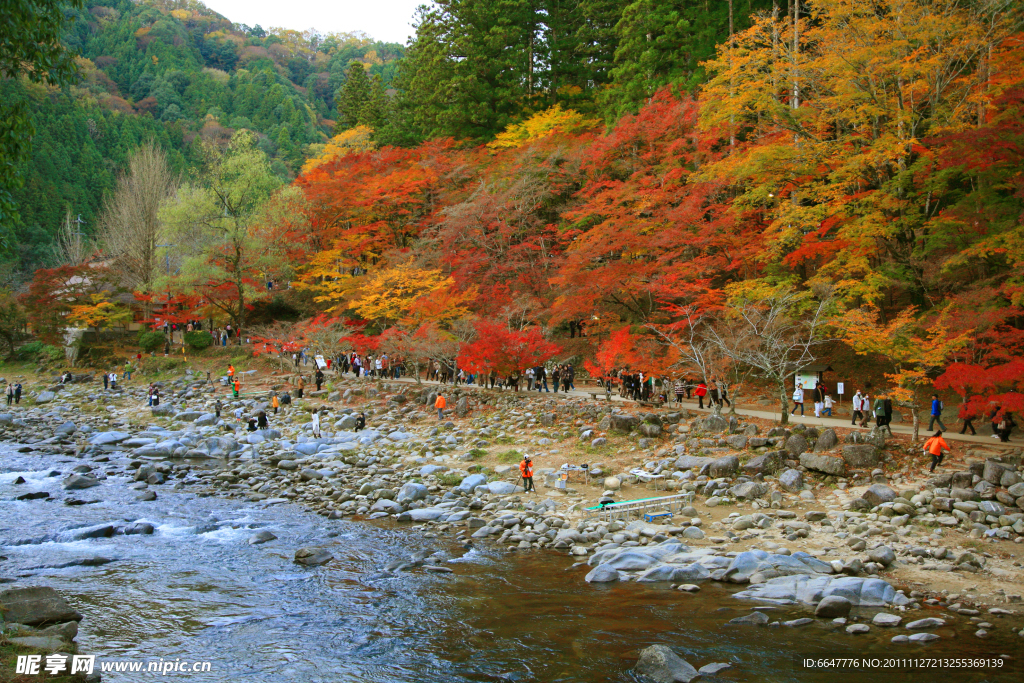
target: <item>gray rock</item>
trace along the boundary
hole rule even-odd
[[[399,503],[405,505],[411,502],[422,500],[428,495],[428,490],[426,486],[422,484],[414,482],[408,482],[402,486],[395,500]]]
[[[177,421],[194,422],[204,415],[199,411],[183,411],[174,415],[174,419]]]
[[[90,437],[89,442],[92,445],[112,445],[128,439],[130,438],[130,434],[124,432],[114,431],[108,432],[99,432]]]
[[[747,625],[764,626],[769,622],[769,618],[764,612],[753,612],[753,613],[740,617],[735,618],[729,621],[726,625]]]
[[[300,564],[307,566],[319,566],[324,564],[333,559],[333,555],[328,551],[322,548],[310,547],[299,548],[295,553],[294,562]]]
[[[768,475],[775,474],[783,467],[784,456],[789,454],[785,451],[774,451],[756,456],[750,459],[742,465],[742,470],[746,473],[751,475],[756,474]]]
[[[712,461],[708,467],[708,476],[715,478],[731,476],[735,474],[739,467],[739,459],[735,456],[725,456]]]
[[[895,559],[895,553],[889,546],[879,546],[869,551],[868,556],[871,561],[876,562],[886,567],[888,567]]]
[[[894,501],[897,496],[896,492],[883,484],[872,484],[861,496],[870,503],[874,507],[886,503]]]
[[[846,627],[846,633],[851,634],[857,634],[866,633],[870,632],[870,627],[865,624],[851,624]]]
[[[55,434],[59,434],[68,435],[73,434],[77,429],[75,423],[69,421],[62,424],[55,430]]]
[[[634,430],[639,426],[640,422],[638,416],[614,413],[609,416],[610,422],[610,430],[622,433],[628,433]]]
[[[67,645],[64,640],[58,637],[50,636],[23,636],[21,637],[13,637],[9,639],[11,643],[25,647],[38,649],[50,653],[57,652],[67,649]]]
[[[882,627],[893,627],[897,626],[901,623],[902,618],[896,615],[883,612],[879,612],[873,617],[872,622],[874,625]]]
[[[729,421],[719,415],[710,415],[702,420],[701,424],[704,430],[708,432],[715,433],[726,432],[729,428]]]
[[[351,431],[355,429],[357,421],[357,416],[354,414],[348,414],[343,416],[335,422],[335,428],[341,430]]]
[[[939,635],[932,633],[916,633],[908,637],[909,642],[915,642],[919,643],[930,642],[940,639]]]
[[[729,489],[730,494],[737,499],[746,500],[751,500],[765,497],[770,491],[768,484],[761,482],[756,482],[752,481],[738,484]]]
[[[715,460],[713,458],[698,456],[683,455],[675,460],[674,467],[678,470],[689,470],[693,468],[702,468]]]
[[[607,565],[599,565],[592,570],[586,575],[585,580],[590,583],[607,583],[619,581],[619,574],[617,570]]]
[[[469,406],[467,397],[464,396],[459,398],[456,404],[455,411],[456,416],[461,417],[465,417],[469,412]]]
[[[471,474],[464,478],[458,487],[459,490],[466,492],[471,492],[478,486],[484,485],[487,481],[487,477],[482,474]]]
[[[843,459],[824,455],[817,455],[810,453],[804,453],[799,456],[800,464],[805,468],[837,476],[842,476],[845,472],[845,467]]]
[[[638,425],[638,431],[644,436],[650,438],[658,438],[662,433],[662,429],[661,425],[645,422]]]
[[[819,602],[815,609],[815,616],[821,618],[829,618],[848,617],[852,607],[851,601],[845,597],[832,595],[824,598]]]
[[[175,407],[170,404],[161,404],[156,406],[152,406],[150,409],[153,416],[169,416],[175,414]]]
[[[692,540],[702,540],[705,536],[704,532],[698,527],[691,526],[684,528],[680,535],[684,538]]]
[[[736,450],[744,450],[747,446],[748,436],[741,434],[735,434],[727,437],[726,440],[730,447]]]
[[[248,542],[249,545],[256,545],[265,543],[277,539],[275,535],[269,531],[265,530],[261,530],[249,537]]]
[[[860,444],[858,445],[844,445],[842,449],[842,454],[843,458],[850,467],[857,468],[863,468],[874,467],[878,465],[880,461],[880,450],[871,444]]]
[[[728,663],[710,663],[698,669],[698,673],[703,676],[712,676],[724,670],[731,668],[732,665]]]
[[[803,490],[804,481],[802,471],[795,469],[788,469],[780,475],[778,480],[780,487],[789,492],[794,493],[798,493]]]
[[[69,490],[85,489],[99,485],[99,481],[92,475],[78,474],[72,474],[65,478],[62,483],[64,489]]]
[[[985,461],[982,473],[982,479],[996,486],[1000,484],[1003,474],[1007,469],[1012,471],[1012,467],[992,459],[989,459]]]
[[[74,610],[52,587],[36,587],[16,588],[0,591],[0,604],[4,605],[3,618],[7,623],[17,623],[33,626],[48,623],[79,621],[83,618],[81,614]]]
[[[509,482],[501,481],[496,481],[485,484],[489,492],[496,495],[508,495],[522,490],[521,488]]]
[[[56,398],[56,394],[51,391],[41,391],[36,397],[35,402],[38,404],[43,404],[51,402]]]
[[[77,637],[79,626],[77,621],[69,621],[63,623],[55,624],[48,627],[42,628],[34,634],[38,636],[53,636],[61,639],[68,643],[70,643]]]
[[[945,625],[945,621],[938,618],[930,617],[921,619],[909,623],[905,626],[909,630],[926,630],[940,627]]]
[[[789,452],[791,456],[795,458],[806,452],[809,448],[809,444],[806,438],[799,434],[794,434],[787,439],[785,443],[785,449]]]
[[[834,430],[830,428],[822,432],[820,436],[816,439],[813,450],[816,452],[825,452],[834,449],[838,444],[838,439]]]
[[[688,683],[700,675],[696,669],[678,656],[665,645],[654,645],[643,649],[636,667],[636,671],[658,683]]]

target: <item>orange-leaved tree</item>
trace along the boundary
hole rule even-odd
[[[506,377],[544,363],[560,352],[561,348],[558,344],[545,340],[537,326],[526,330],[510,330],[503,324],[480,319],[475,325],[476,337],[472,342],[463,345],[460,351],[460,366],[474,373],[486,374],[493,371],[499,376]]]

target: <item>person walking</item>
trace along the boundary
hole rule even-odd
[[[891,437],[893,433],[891,429],[891,425],[893,412],[893,408],[892,401],[890,396],[885,396],[883,402],[883,408],[885,416],[885,426]]]
[[[23,388],[21,383],[19,381],[15,386],[15,405],[20,404],[20,399],[22,395]]]
[[[977,433],[973,424],[973,420],[975,416],[973,412],[966,403],[960,406],[959,413],[959,417],[962,421],[962,428],[959,433],[964,435],[969,428],[972,435],[976,435]]]
[[[824,398],[824,404],[823,413],[830,417],[832,417],[834,402],[831,395],[826,394]]]
[[[546,373],[546,368],[542,365],[540,365],[535,368],[535,380],[536,390],[539,392],[544,391],[550,393],[547,382]]]
[[[312,430],[314,438],[320,439],[321,435],[320,412],[314,410],[312,414]]]
[[[863,412],[864,408],[864,397],[859,388],[855,393],[852,399],[852,416],[851,425],[856,425],[859,419],[863,420],[864,414]]]
[[[233,384],[233,398],[239,398],[240,392],[240,381],[236,379]]]
[[[1017,426],[1011,415],[1008,411],[1004,411],[1003,417],[997,426],[997,435],[1001,442],[1008,442],[1012,430]]]
[[[527,368],[524,373],[524,375],[526,382],[526,387],[527,391],[532,391],[534,382],[534,368]]]
[[[279,410],[280,404],[279,398],[275,392],[272,398],[272,406],[274,414],[277,415]]]
[[[885,400],[883,396],[878,396],[874,401],[872,408],[875,417],[876,427],[881,428],[886,427]],[[891,435],[891,427],[889,431]]]
[[[302,375],[300,374],[297,380],[297,390],[298,398],[303,398],[304,393],[305,381]]]
[[[794,404],[791,414],[795,415],[797,408],[799,408],[802,416],[804,416],[804,390],[802,384],[798,384],[795,389],[792,397]]]
[[[438,417],[439,421],[443,420],[444,414],[444,410],[447,404],[446,400],[443,394],[439,393],[435,402],[434,406],[438,412]]]
[[[676,401],[677,404],[681,404],[685,390],[685,383],[682,378],[678,378],[675,382],[673,387]]]
[[[109,376],[106,372],[103,375],[104,390],[108,390],[109,380]]]
[[[816,418],[820,418],[822,410],[824,406],[824,400],[822,384],[818,381],[815,385],[813,392],[814,410],[814,414]]]
[[[155,386],[152,387],[151,402],[151,406],[158,406],[160,401],[159,389]]]
[[[524,455],[519,467],[521,472],[523,483],[524,492],[530,492],[535,490],[533,479],[533,466],[532,461],[529,455]]]
[[[364,413],[360,413],[356,420],[354,431],[358,432],[363,429],[366,425],[366,419]]]
[[[929,439],[924,443],[924,451],[926,455],[931,455],[931,465],[929,471],[933,473],[937,465],[941,463],[944,457],[944,452],[951,452],[947,443],[942,437],[943,432],[939,430]]]
[[[716,381],[712,380],[710,386],[708,387],[709,399],[709,408],[721,407],[720,391]]]
[[[132,366],[130,361],[126,360],[124,366],[123,376],[125,380],[131,380]]]
[[[695,389],[694,393],[698,399],[700,409],[704,409],[704,397],[707,395],[708,391],[706,384],[702,381],[700,381]]]
[[[554,393],[558,393],[560,384],[561,370],[560,366],[556,365],[552,372],[552,376]]]
[[[721,404],[730,406],[731,409],[732,405],[728,398],[727,393],[727,389],[724,383],[716,382],[716,384],[719,390],[719,396]]]
[[[941,414],[944,406],[937,394],[932,394],[931,409],[930,421],[929,424],[928,431],[932,431],[934,423],[938,423],[940,430],[947,430],[941,419]]]
[[[325,377],[321,369],[318,367],[314,376],[316,385],[316,391],[320,391]]]
[[[7,405],[10,406],[13,404],[14,398],[14,384],[8,384],[6,391],[7,401]]]

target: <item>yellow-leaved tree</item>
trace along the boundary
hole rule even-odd
[[[422,297],[427,297],[454,287],[454,279],[447,277],[439,270],[418,268],[411,263],[401,263],[377,270],[366,276],[355,298],[350,305],[361,317],[376,322],[382,329],[394,325],[410,312]]]
[[[572,134],[595,128],[601,124],[599,120],[586,118],[580,113],[570,109],[564,110],[557,104],[544,111],[535,114],[524,122],[510,125],[491,142],[486,146],[493,150],[519,147],[531,141],[545,137],[557,131]]]
[[[324,163],[351,153],[357,153],[373,150],[375,146],[371,138],[374,131],[369,126],[360,125],[346,130],[331,138],[327,143],[310,145],[310,153],[309,157],[302,166],[301,173],[306,174]]]

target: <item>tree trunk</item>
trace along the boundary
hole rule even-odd
[[[780,382],[777,386],[779,393],[781,404],[781,424],[786,426],[789,422],[789,413],[788,402],[789,398],[787,393],[787,389],[784,382]]]

